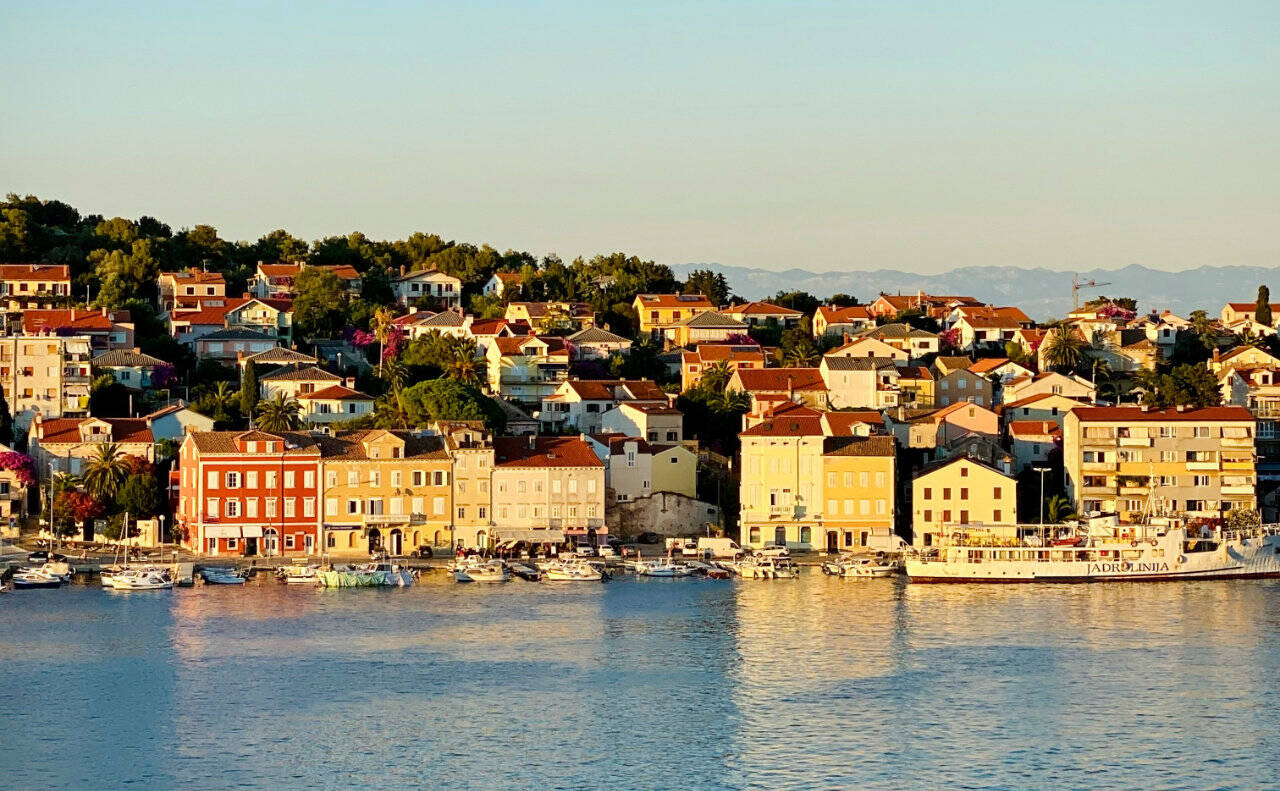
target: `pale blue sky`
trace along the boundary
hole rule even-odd
[[[150,213],[176,226],[211,222],[228,238],[253,238],[280,226],[308,238],[359,230],[383,239],[425,229],[452,238],[569,257],[621,249],[666,263],[709,262],[770,268],[940,270],[982,264],[1084,269],[1137,263],[1174,270],[1200,264],[1280,264],[1280,147],[1280,2],[1123,2],[609,3],[218,2],[194,4],[3,1],[0,17],[0,189],[63,199],[86,211],[134,217]]]

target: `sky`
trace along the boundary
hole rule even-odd
[[[704,262],[769,269],[852,270],[891,268],[933,273],[969,265],[1040,266],[1067,271],[1138,264],[1173,270],[1205,265],[1274,265],[1280,258],[1280,88],[1280,2],[1259,2],[769,2],[521,3],[325,2],[0,2],[0,192],[35,194],[108,216],[155,216],[177,228],[208,222],[230,239],[254,239],[278,227],[309,239],[361,230],[373,238],[400,238],[414,231],[567,258],[621,250],[669,264]]]

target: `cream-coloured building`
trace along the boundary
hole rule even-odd
[[[643,438],[652,443],[680,443],[683,439],[683,414],[674,407],[664,404],[624,402],[602,414],[600,421],[600,431],[605,432],[614,432],[629,436]]]
[[[64,302],[71,297],[71,278],[68,264],[0,264],[0,302],[8,311],[19,311],[27,309],[44,308]]]
[[[492,439],[479,421],[457,421],[437,423],[434,428],[445,437],[453,462],[453,495],[454,511],[451,532],[448,536],[438,535],[432,539],[436,546],[448,545],[470,547],[481,546],[481,536],[487,537],[493,525],[491,482],[494,466],[494,448]]]
[[[25,429],[37,413],[45,418],[80,417],[87,415],[92,375],[92,346],[86,336],[29,335],[0,336],[0,383],[11,414],[19,428]]]
[[[98,447],[111,443],[117,444],[120,453],[154,461],[154,440],[147,418],[66,418],[45,420],[37,414],[28,437],[30,454],[35,461],[38,474],[42,478],[55,473],[81,474],[86,461],[95,455]]]
[[[912,506],[913,544],[919,548],[939,544],[938,538],[954,528],[1016,523],[1016,478],[964,456],[957,456],[924,469],[912,482],[913,501]]]
[[[604,465],[586,441],[579,437],[500,437],[493,440],[495,458],[491,485],[494,526],[490,537],[500,539],[514,531],[555,530],[570,538],[579,538],[591,542],[607,533],[604,517],[605,509]]]
[[[1235,509],[1256,509],[1255,417],[1241,406],[1201,408],[1081,407],[1067,415],[1063,428],[1064,463],[1068,495],[1080,512],[1117,512],[1123,521],[1139,522],[1147,511],[1203,517],[1220,517]]]

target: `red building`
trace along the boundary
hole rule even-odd
[[[311,435],[289,432],[275,434],[254,430],[199,432],[189,433],[180,450],[178,507],[174,521],[183,534],[183,544],[197,553],[239,555],[311,553],[320,551],[320,513],[318,509],[321,448]]]

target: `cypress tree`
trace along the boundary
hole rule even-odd
[[[1260,285],[1258,291],[1255,315],[1255,320],[1259,323],[1270,327],[1272,323],[1272,313],[1269,300],[1269,288],[1265,285]]]
[[[251,421],[259,401],[258,382],[255,363],[250,361],[246,363],[242,379],[240,395],[240,409],[242,417]]]

